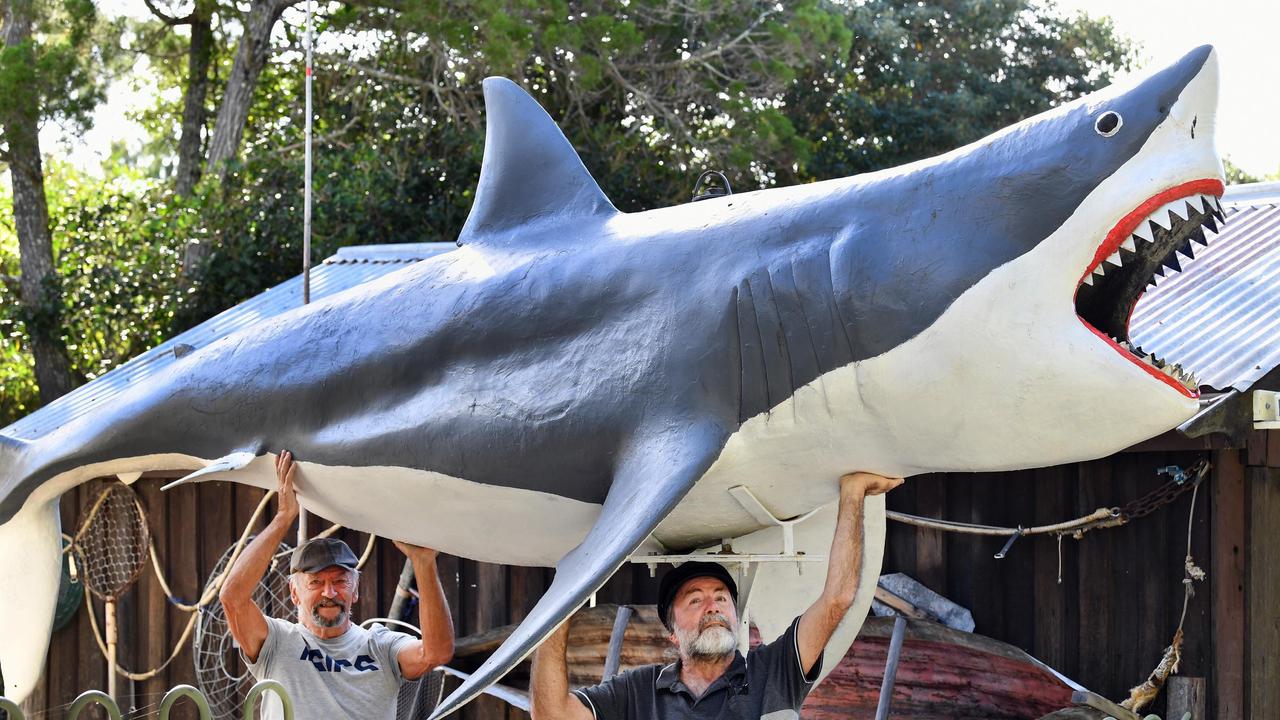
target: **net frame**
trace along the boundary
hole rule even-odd
[[[151,533],[147,517],[136,495],[130,486],[120,482],[109,483],[84,509],[79,527],[71,542],[69,551],[75,553],[78,574],[88,590],[103,601],[114,602],[135,582],[150,559]]]
[[[226,613],[220,600],[215,600],[201,610],[192,641],[192,654],[197,684],[208,700],[214,720],[228,720],[239,717],[243,702],[255,681],[242,661],[226,620]],[[267,617],[292,617],[296,612],[289,593],[287,566],[279,557],[280,553],[287,554],[292,550],[287,543],[281,543],[277,554],[264,576],[253,591],[253,600]],[[226,549],[210,574],[210,585],[217,580],[226,568],[239,543],[234,543]]]

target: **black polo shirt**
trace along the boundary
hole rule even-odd
[[[628,671],[595,686],[578,689],[573,692],[593,713],[597,720],[794,720],[799,718],[799,709],[821,670],[821,655],[807,677],[801,666],[797,643],[797,618],[783,635],[775,641],[752,648],[745,658],[738,653],[725,673],[711,684],[700,698],[696,698],[680,679],[680,663],[646,666]]]

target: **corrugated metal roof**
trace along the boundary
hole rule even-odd
[[[1222,202],[1228,222],[1206,248],[1197,246],[1195,260],[1182,262],[1183,271],[1161,280],[1139,300],[1130,324],[1130,338],[1145,350],[1180,364],[1194,373],[1203,386],[1224,391],[1233,388],[1243,391],[1280,363],[1280,183],[1260,183],[1228,187]]]
[[[229,334],[302,305],[302,276],[299,275],[261,293],[136,357],[1,430],[0,434],[26,439],[35,439],[100,405],[133,384],[143,381],[175,360],[174,348],[183,345],[199,348]],[[316,300],[342,291],[402,268],[412,263],[457,248],[452,242],[345,247],[311,270],[311,298]]]

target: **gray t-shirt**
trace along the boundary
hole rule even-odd
[[[256,662],[245,661],[255,680],[272,679],[282,683],[292,701],[296,720],[327,720],[339,718],[367,718],[371,720],[394,720],[398,689],[404,680],[397,660],[398,652],[417,641],[414,637],[375,625],[367,630],[354,624],[339,637],[327,640],[318,638],[299,623],[267,617],[268,633]],[[261,716],[264,720],[283,719],[283,711],[274,693],[266,693]]]
[[[807,676],[801,666],[797,642],[798,617],[783,635],[774,641],[751,649],[746,657],[737,654],[731,666],[697,699],[681,681],[679,662],[665,666],[653,665],[633,669],[594,686],[573,691],[579,700],[591,710],[596,720],[793,720],[799,719],[799,710],[821,669],[821,655]]]

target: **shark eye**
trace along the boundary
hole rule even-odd
[[[1119,130],[1123,123],[1122,117],[1117,113],[1113,111],[1107,111],[1098,117],[1095,123],[1095,129],[1098,134],[1104,137],[1111,137]]]

